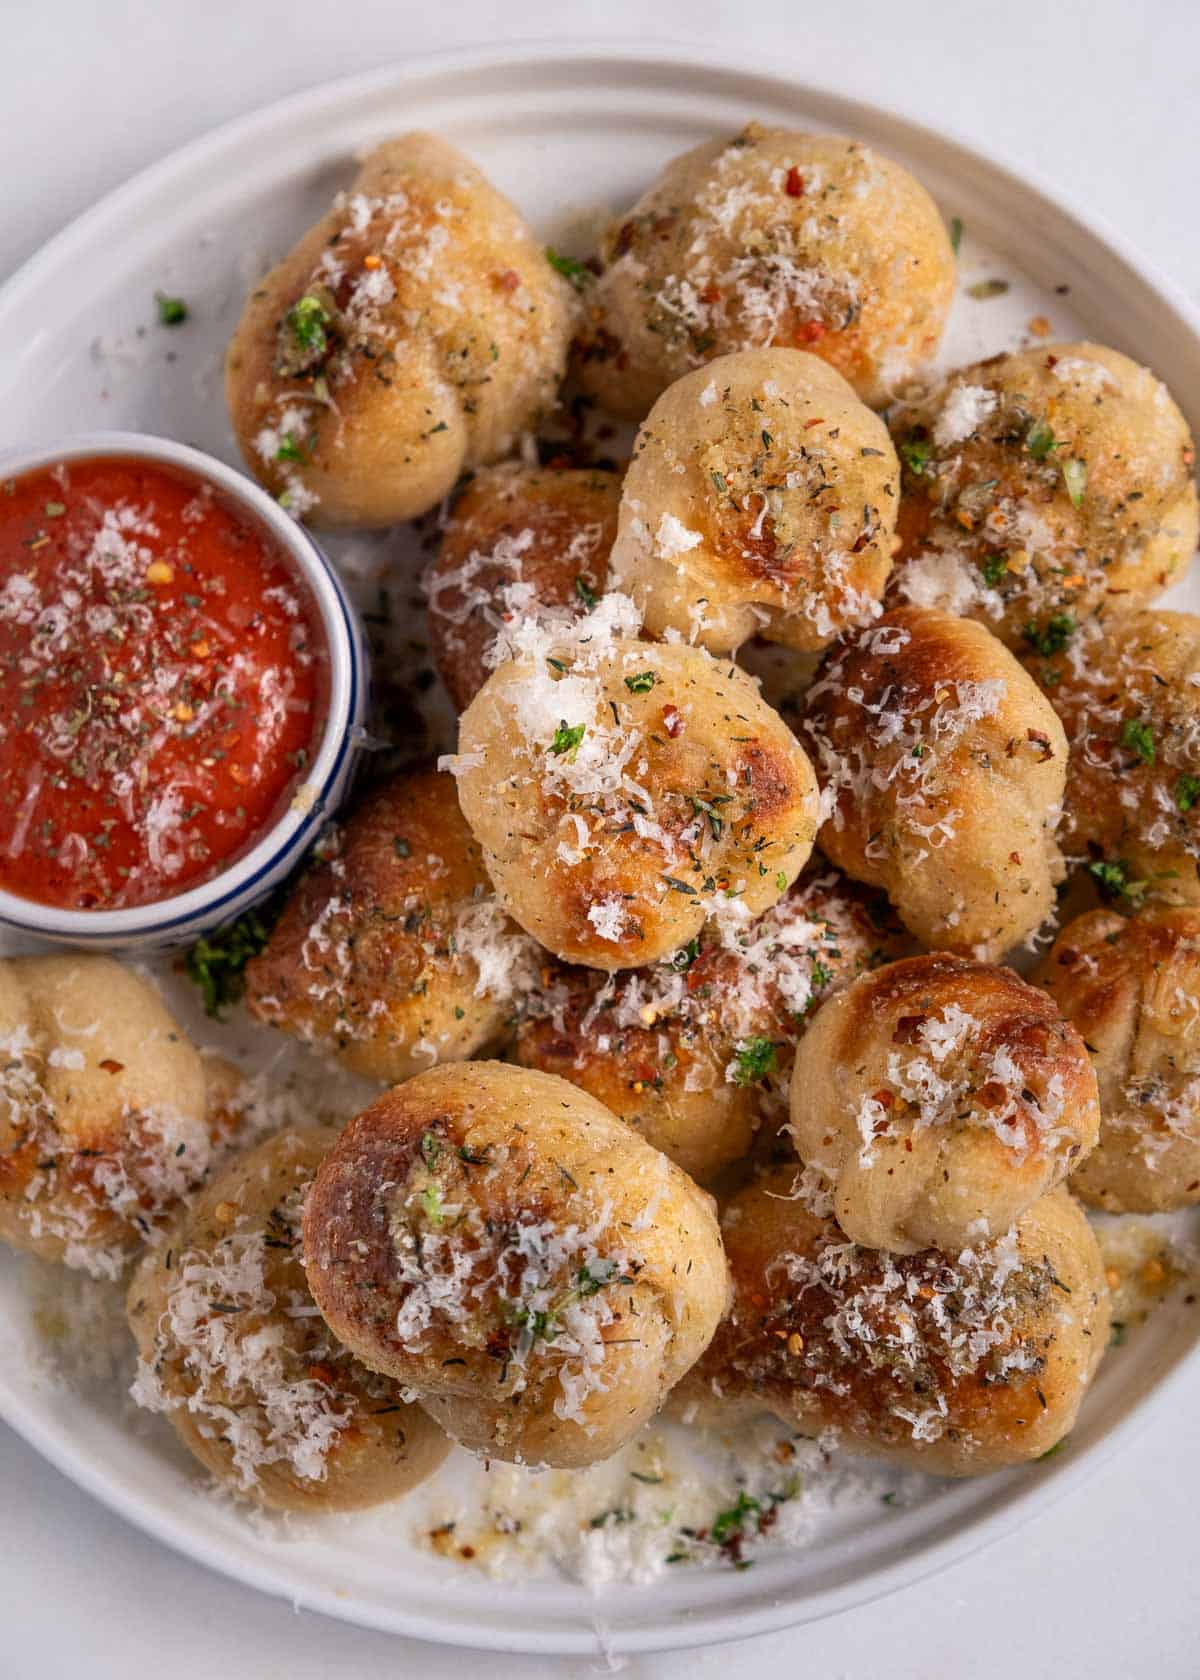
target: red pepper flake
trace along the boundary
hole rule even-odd
[[[805,189],[805,181],[797,166],[793,165],[788,170],[785,185],[786,194],[791,197],[798,197],[803,196]]]
[[[513,269],[508,269],[495,276],[495,282],[499,290],[508,293],[515,292],[521,284],[520,275]]]
[[[1032,729],[1027,729],[1027,740],[1039,748],[1039,762],[1048,762],[1054,755],[1049,736],[1043,732]]]
[[[721,293],[720,288],[713,283],[708,283],[699,294],[701,301],[711,304],[719,302],[721,298]]]
[[[1022,861],[1019,852],[1013,850],[1009,855],[1009,861],[1016,865],[1020,865]]]
[[[100,1061],[99,1065],[101,1069],[111,1075],[115,1075],[124,1071],[125,1064],[113,1059],[107,1058]]]
[[[814,320],[800,324],[798,334],[801,339],[807,342],[815,342],[824,337],[827,329],[824,323],[818,320]]]
[[[826,423],[824,417],[816,417],[804,423],[803,429],[809,429]]]
[[[682,716],[675,706],[668,704],[662,708],[662,715],[664,727],[668,736],[673,739],[677,738],[683,733],[685,725]]]

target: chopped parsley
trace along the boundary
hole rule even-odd
[[[320,298],[312,294],[306,294],[299,299],[287,313],[285,320],[299,349],[322,356],[328,348],[328,328],[333,320],[330,313]]]
[[[303,463],[306,458],[304,452],[291,433],[285,433],[281,439],[275,455],[276,460],[298,463]]]
[[[1138,719],[1129,718],[1123,722],[1120,733],[1120,744],[1134,753],[1141,762],[1152,767],[1156,759],[1156,752],[1152,728],[1150,724]]]
[[[188,309],[186,303],[182,298],[169,296],[158,290],[155,294],[159,324],[165,327],[177,326],[188,320]]]
[[[246,911],[226,927],[198,940],[187,953],[184,962],[186,974],[201,988],[206,1014],[219,1019],[224,1008],[240,999],[244,990],[244,970],[247,963],[264,949],[282,906],[282,895],[274,900]]]
[[[737,1045],[733,1081],[738,1086],[746,1086],[759,1082],[775,1068],[777,1060],[777,1046],[770,1038],[755,1036],[743,1040]]]
[[[1098,860],[1088,864],[1088,871],[1107,897],[1128,902],[1132,907],[1137,908],[1144,898],[1147,888],[1147,882],[1129,879],[1129,865],[1122,860]]]
[[[912,434],[899,444],[899,454],[913,476],[923,476],[931,456],[931,447],[929,441],[916,434]]]
[[[1174,797],[1177,808],[1184,813],[1190,811],[1200,798],[1200,777],[1185,773],[1177,779],[1174,789]]]
[[[584,262],[559,252],[549,245],[545,249],[545,256],[551,267],[571,284],[577,291],[581,291],[595,278]]]
[[[963,231],[963,221],[956,216],[951,219],[949,233],[952,250],[957,257],[960,248]]]
[[[992,554],[984,557],[980,564],[980,569],[985,582],[990,588],[996,588],[1007,574],[1007,557],[1003,554]]]
[[[759,1501],[747,1495],[744,1490],[739,1493],[734,1505],[716,1515],[711,1525],[709,1534],[716,1545],[723,1546],[735,1532],[744,1532],[747,1517],[757,1517],[761,1510],[761,1505]]]
[[[572,755],[576,752],[586,733],[586,725],[582,724],[568,726],[565,720],[561,720],[556,730],[549,750],[554,756]]]
[[[607,1283],[611,1280],[617,1269],[615,1261],[601,1259],[581,1266],[576,1274],[575,1293],[582,1299],[595,1295]]]
[[[1052,615],[1041,627],[1034,620],[1027,623],[1023,630],[1023,637],[1041,657],[1050,657],[1064,650],[1071,640],[1078,626],[1074,616],[1066,611]]]
[[[636,694],[642,694],[651,691],[655,685],[657,677],[655,672],[649,670],[624,678],[625,685],[630,692]]]
[[[431,1223],[439,1225],[443,1222],[444,1216],[441,1187],[436,1183],[430,1183],[421,1190],[420,1195],[424,1213]]]
[[[577,576],[574,580],[574,590],[577,597],[581,600],[588,611],[594,610],[597,600],[596,595],[583,577]]]
[[[1035,419],[1030,425],[1025,437],[1025,446],[1029,454],[1037,461],[1044,461],[1049,454],[1060,446],[1056,441],[1052,428],[1043,420]]]

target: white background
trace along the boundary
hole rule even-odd
[[[1120,229],[1193,297],[1200,299],[1200,0],[991,0],[870,0],[815,6],[811,0],[608,0],[602,10],[543,0],[425,0],[422,6],[355,0],[0,0],[0,143],[3,153],[0,277],[111,186],[214,125],[303,86],[424,51],[491,40],[594,36],[675,39],[769,52],[803,79],[892,105],[1032,168]],[[814,1627],[717,1650],[629,1661],[625,1673],[649,1680],[755,1675],[757,1680],[874,1680],[987,1680],[1012,1674],[1193,1680],[1200,1672],[1197,1505],[1200,1501],[1200,1371],[1193,1371],[1121,1457],[1019,1534],[909,1592]],[[91,1503],[0,1425],[0,1675],[5,1680],[121,1680],[150,1663],[173,1680],[310,1680],[336,1673],[358,1680],[408,1676],[529,1680],[602,1671],[600,1662],[472,1656],[362,1632],[254,1595],[173,1556]]]

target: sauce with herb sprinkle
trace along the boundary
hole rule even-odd
[[[200,479],[173,467],[132,459],[100,456],[29,473],[0,485],[0,887],[37,902],[74,910],[123,908],[159,901],[211,878],[258,839],[284,809],[311,756],[327,689],[327,659],[315,604],[270,535]]]

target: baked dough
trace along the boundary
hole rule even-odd
[[[713,1202],[691,1180],[591,1097],[555,1077],[498,1063],[466,1063],[434,1069],[392,1090],[350,1123],[318,1174],[305,1208],[304,1239],[310,1286],[331,1330],[360,1360],[409,1387],[452,1437],[488,1458],[575,1467],[607,1457],[639,1430],[706,1346],[728,1302],[728,1282]]]
[[[130,1283],[126,1308],[140,1357],[133,1395],[144,1407],[164,1413],[185,1445],[218,1480],[265,1507],[312,1512],[358,1509],[397,1498],[431,1474],[450,1449],[445,1436],[419,1407],[403,1400],[395,1385],[366,1370],[337,1344],[312,1306],[301,1257],[299,1233],[303,1194],[336,1135],[330,1128],[282,1131],[230,1166],[187,1208],[178,1212],[166,1242],[144,1257]]]
[[[239,445],[249,468],[292,512],[318,526],[384,526],[418,516],[449,494],[464,470],[502,458],[555,402],[573,320],[573,296],[516,210],[459,151],[439,138],[416,131],[384,142],[367,154],[351,187],[251,292],[226,356],[226,398]]]
[[[622,494],[619,530],[611,558],[611,585],[635,598],[650,634],[678,633],[718,653],[730,652],[755,633],[806,652],[824,647],[847,627],[874,618],[892,563],[900,470],[885,427],[832,367],[799,350],[769,349],[726,355],[677,380],[658,399],[639,432]]]
[[[806,134],[749,123],[735,139],[708,141],[672,161],[631,210],[611,223],[601,244],[602,277],[587,293],[581,373],[586,388],[614,413],[639,420],[668,384],[716,355],[782,345],[810,350],[839,371],[867,403],[880,407],[935,351],[953,295],[955,267],[950,241],[930,195],[904,168],[860,142],[831,135]]]

